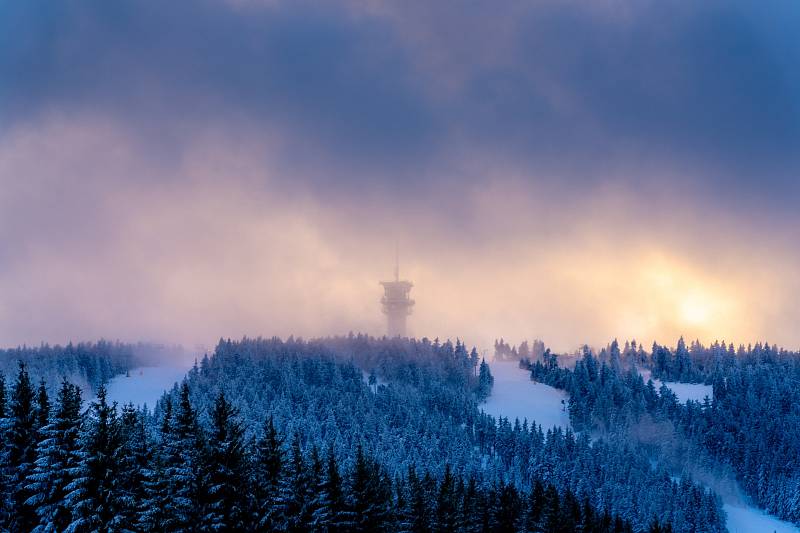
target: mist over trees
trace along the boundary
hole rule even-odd
[[[101,340],[96,342],[69,343],[63,346],[44,344],[37,347],[22,346],[8,349],[0,349],[0,373],[6,376],[15,375],[19,361],[25,362],[28,373],[34,381],[43,380],[51,387],[48,391],[54,394],[56,385],[65,377],[86,391],[96,391],[100,385],[107,383],[112,378],[136,367],[154,365],[179,356],[182,352],[181,347],[142,343],[133,344]]]
[[[54,385],[32,377],[27,363],[18,363],[0,387],[0,526],[13,531],[182,531],[207,530],[346,531],[726,531],[720,496],[698,481],[697,469],[729,473],[760,506],[784,518],[797,521],[797,408],[798,355],[764,344],[733,350],[725,344],[643,348],[635,343],[613,343],[596,354],[586,347],[579,357],[564,358],[540,346],[509,347],[503,340],[496,345],[509,354],[530,353],[519,362],[537,380],[567,391],[571,428],[544,428],[529,420],[494,419],[479,408],[495,384],[489,364],[463,342],[376,338],[352,335],[317,340],[277,339],[220,340],[214,352],[198,360],[181,384],[165,394],[152,411],[109,403],[101,383],[94,402],[84,407],[82,389],[63,377]],[[112,359],[96,368],[124,368],[130,351],[122,346],[84,349],[84,360],[64,348],[48,371],[36,348],[23,352],[47,374],[69,367],[63,358],[90,361]],[[670,389],[642,379],[643,369],[664,379],[680,378],[713,384],[713,398],[681,404]]]
[[[478,404],[492,384],[491,372],[475,351],[460,343],[423,340],[375,339],[361,334],[313,341],[268,339],[222,340],[211,357],[202,359],[187,377],[192,401],[202,413],[212,412],[215,399],[221,392],[236,404],[249,432],[255,436],[268,418],[285,435],[299,435],[304,448],[332,449],[342,465],[352,466],[356,460],[356,442],[382,465],[392,479],[407,476],[409,469],[427,473],[441,481],[449,468],[452,474],[474,479],[482,488],[511,483],[519,492],[530,492],[537,482],[553,485],[559,493],[571,492],[600,511],[618,515],[636,530],[648,529],[654,518],[672,522],[676,530],[724,531],[723,515],[716,497],[687,480],[673,480],[666,470],[653,469],[647,455],[637,448],[608,446],[561,428],[544,428],[526,421],[497,420],[481,411]],[[157,420],[167,407],[178,403],[180,391],[174,391],[156,407],[153,415]],[[690,516],[684,511],[690,502],[703,502]],[[375,385],[367,378],[374,373]]]
[[[731,473],[746,494],[760,507],[786,520],[800,524],[800,373],[800,353],[783,350],[765,343],[744,347],[715,343],[708,347],[694,341],[689,347],[681,338],[674,349],[655,344],[649,353],[635,343],[628,343],[621,349],[616,340],[596,356],[587,347],[572,368],[560,366],[555,355],[536,361],[525,360],[521,363],[531,371],[531,378],[567,391],[570,395],[569,408],[571,422],[577,431],[610,435],[612,439],[641,442],[645,440],[654,457],[678,470],[700,469],[706,472]],[[713,394],[702,401],[680,402],[670,388],[663,384],[657,389],[652,380],[645,381],[638,369],[652,370],[652,377],[670,381],[699,382],[713,385]],[[660,440],[642,439],[642,427],[658,428]]]
[[[9,392],[9,405],[0,405],[2,428],[0,526],[11,531],[275,531],[309,532],[450,531],[486,532],[542,531],[553,532],[586,531],[624,533],[641,530],[618,514],[594,506],[588,497],[537,478],[528,489],[502,479],[488,480],[444,464],[440,474],[412,465],[397,476],[369,450],[369,439],[358,440],[343,457],[332,441],[323,449],[297,430],[290,434],[277,429],[272,415],[248,438],[245,419],[223,392],[214,393],[211,410],[199,409],[192,399],[189,379],[162,401],[158,415],[108,403],[104,386],[99,387],[96,400],[82,411],[81,389],[64,379],[52,403],[42,382],[37,390],[22,362]],[[462,344],[430,345],[440,355],[464,354]],[[310,377],[320,370],[313,360],[290,357]],[[464,367],[469,378],[462,385],[464,394],[480,384],[471,366]],[[207,365],[213,366],[221,352],[231,355],[232,344],[222,343]],[[377,394],[362,381],[348,383],[368,396]],[[654,521],[647,526],[648,532],[670,531]],[[441,369],[453,363],[440,361],[430,367]],[[259,344],[245,342],[240,345],[255,350]],[[193,369],[195,383],[204,371]],[[301,342],[295,348],[316,350]],[[340,366],[353,370],[348,362]]]

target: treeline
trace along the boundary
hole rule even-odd
[[[296,433],[288,444],[269,418],[258,439],[247,439],[239,414],[222,393],[217,396],[205,425],[191,402],[188,384],[184,381],[175,404],[167,400],[157,430],[148,432],[145,414],[127,405],[119,412],[116,404],[108,404],[104,387],[99,388],[97,399],[82,413],[80,388],[64,380],[52,407],[44,382],[35,388],[23,364],[10,391],[9,404],[0,403],[3,430],[1,527],[11,531],[144,531],[441,532],[633,532],[631,524],[607,512],[598,512],[587,499],[580,501],[572,491],[559,492],[553,485],[537,482],[527,494],[511,484],[480,485],[476,479],[453,473],[448,464],[440,480],[410,468],[405,476],[394,477],[360,445],[355,446],[355,459],[348,467],[341,466],[332,448],[324,452]],[[648,529],[653,533],[672,530],[655,522]]]
[[[539,360],[543,355],[545,351],[545,347],[544,342],[538,339],[534,339],[530,345],[526,339],[518,346],[512,346],[501,338],[494,341],[494,356],[496,360],[505,361],[517,361],[521,359]]]
[[[160,356],[166,357],[173,355],[175,349],[157,345],[143,344],[131,344],[101,340],[100,341],[74,344],[70,343],[64,346],[43,344],[38,347],[21,346],[16,348],[0,349],[0,371],[6,375],[13,375],[19,361],[25,362],[29,373],[35,381],[42,379],[52,386],[58,383],[63,376],[67,376],[71,381],[84,387],[94,390],[99,386],[137,366],[142,366]]]
[[[340,465],[349,469],[356,460],[354,443],[361,443],[392,479],[406,476],[411,467],[440,481],[445,474],[445,465],[466,478],[474,477],[482,488],[509,483],[527,495],[538,481],[554,485],[561,495],[570,490],[581,503],[585,498],[598,510],[615,514],[639,531],[647,529],[654,518],[671,523],[675,531],[724,532],[724,519],[719,502],[696,485],[673,480],[665,470],[653,467],[645,451],[629,446],[612,446],[560,429],[544,429],[533,422],[498,420],[480,411],[479,400],[491,386],[491,374],[474,351],[459,343],[350,336],[314,341],[267,339],[223,340],[212,355],[203,359],[187,376],[192,401],[206,425],[220,392],[238,407],[247,438],[256,438],[263,421],[271,417],[282,434],[303,436],[305,447],[332,450]],[[150,425],[157,425],[166,410],[166,399],[157,406]],[[173,406],[179,402],[180,389],[167,395]]]
[[[661,437],[661,446],[671,441],[707,470],[730,469],[744,490],[759,506],[784,519],[800,524],[800,361],[798,354],[777,349],[766,344],[736,351],[721,344],[706,348],[696,344],[689,351],[681,341],[674,351],[655,345],[653,353],[644,358],[664,375],[701,377],[713,383],[713,397],[700,402],[690,401],[682,404],[665,384],[656,389],[652,381],[645,382],[634,366],[625,367],[629,360],[614,341],[602,361],[587,348],[573,369],[562,368],[556,363],[526,362],[533,378],[566,391],[570,394],[569,409],[571,422],[577,430],[643,438],[639,429],[643,426],[662,431],[669,427],[670,434]]]

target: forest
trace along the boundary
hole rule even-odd
[[[136,367],[151,365],[165,358],[174,357],[182,351],[179,347],[147,343],[124,343],[102,340],[95,342],[81,342],[76,344],[56,345],[43,344],[37,347],[22,346],[9,349],[0,349],[0,373],[5,376],[16,374],[19,362],[24,362],[28,372],[34,381],[43,380],[48,384],[49,392],[54,393],[59,382],[65,377],[86,391],[94,391],[114,377],[125,373]]]
[[[266,338],[219,341],[213,353],[204,355],[152,410],[108,402],[101,382],[94,401],[84,405],[82,389],[64,376],[54,386],[32,378],[26,361],[38,360],[35,348],[0,385],[2,528],[14,531],[550,531],[725,532],[725,516],[719,495],[695,476],[698,467],[732,476],[764,508],[796,522],[797,501],[797,392],[790,386],[798,370],[796,355],[763,344],[734,351],[727,346],[654,347],[649,353],[633,342],[622,348],[615,342],[596,353],[586,347],[580,357],[561,357],[536,344],[519,363],[534,379],[567,391],[571,427],[544,428],[531,421],[491,417],[480,408],[495,384],[489,365],[462,341],[392,339],[352,335],[313,340]],[[663,378],[676,376],[714,384],[714,395],[703,402],[679,402],[670,389],[642,379],[643,369]],[[521,348],[498,343],[500,349],[519,354]]]
[[[220,391],[206,417],[201,417],[191,401],[188,381],[181,384],[175,403],[167,396],[157,427],[148,427],[148,413],[107,403],[104,385],[99,387],[96,400],[83,412],[80,388],[64,379],[52,404],[43,381],[35,388],[23,362],[7,397],[0,397],[0,415],[4,423],[2,465],[2,526],[11,531],[289,531],[293,532],[396,531],[538,531],[559,532],[582,531],[625,533],[634,531],[631,523],[606,510],[600,511],[586,498],[537,480],[528,492],[503,481],[488,484],[452,471],[447,463],[440,478],[410,466],[406,473],[395,477],[358,442],[352,462],[342,465],[332,445],[325,450],[305,444],[299,432],[290,437],[278,431],[271,416],[263,425],[258,438],[248,438],[237,408]],[[648,532],[671,531],[654,520]]]
[[[645,442],[654,458],[669,463],[674,471],[698,469],[735,479],[749,497],[760,507],[786,520],[800,524],[800,361],[800,354],[761,343],[746,347],[715,343],[708,348],[695,341],[688,348],[681,338],[674,350],[655,344],[649,353],[632,342],[621,348],[616,340],[596,355],[585,346],[582,357],[571,368],[560,365],[557,356],[547,351],[540,360],[522,362],[531,372],[531,378],[567,391],[570,395],[569,408],[570,418],[576,430],[606,435],[613,440]],[[652,380],[644,381],[640,369],[650,369],[654,378],[678,381],[698,381],[713,384],[713,395],[701,401],[680,402],[666,385],[656,388]],[[642,427],[659,428],[659,441],[643,439]]]

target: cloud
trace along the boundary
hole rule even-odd
[[[800,342],[792,328],[800,311],[792,301],[798,164],[800,76],[793,67],[800,55],[792,24],[800,15],[793,3],[757,11],[744,3],[576,2],[447,3],[351,2],[335,6],[312,2],[28,2],[0,6],[0,342],[7,344],[100,337],[211,342],[221,335],[324,334],[357,330],[381,332],[378,279],[390,273],[395,240],[403,247],[403,269],[416,284],[412,331],[429,336],[460,336],[487,344],[495,335],[519,339],[537,335],[563,349],[616,336],[667,341],[678,335]]]

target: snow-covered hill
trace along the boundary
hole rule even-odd
[[[724,504],[724,509],[727,515],[727,520],[726,524],[730,533],[800,533],[800,528],[787,522],[782,521],[756,508],[749,506],[743,506],[728,504]]]
[[[165,390],[171,389],[174,384],[181,381],[188,370],[186,366],[176,365],[172,366],[144,367],[132,369],[128,375],[118,376],[110,381],[107,386],[108,401],[115,401],[120,405],[131,403],[140,407],[146,405],[151,410]]]
[[[566,409],[567,396],[564,392],[544,384],[531,382],[529,372],[519,368],[517,362],[508,362],[492,361],[489,366],[494,377],[494,384],[491,395],[482,407],[483,411],[495,417],[508,417],[511,421],[515,419],[533,421],[542,426],[545,431],[553,426],[570,427],[569,415]]]
[[[710,399],[713,398],[713,387],[709,385],[689,383],[671,382],[662,382],[674,392],[680,402],[684,403],[690,400],[702,402],[706,396]],[[661,387],[662,383],[660,380],[651,378],[651,372],[650,370],[638,370],[646,383],[650,378],[657,389]]]

